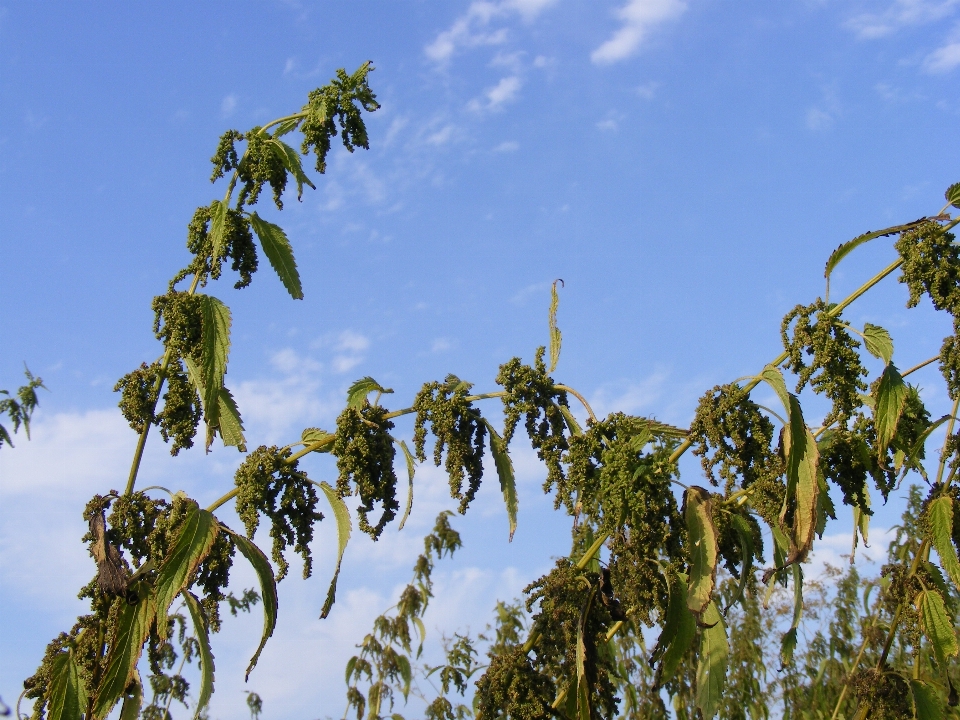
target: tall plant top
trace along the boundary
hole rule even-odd
[[[412,509],[417,463],[444,465],[455,512],[466,514],[493,460],[511,539],[518,522],[517,490],[509,447],[523,433],[545,466],[544,491],[572,521],[572,554],[526,588],[525,606],[500,604],[484,665],[466,635],[447,641],[447,664],[424,671],[441,683],[433,699],[419,689],[416,664],[423,647],[434,563],[461,547],[447,511],[441,514],[397,606],[379,618],[347,666],[347,704],[358,718],[400,718],[411,692],[423,697],[428,718],[594,719],[665,716],[669,697],[678,715],[727,716],[723,699],[728,675],[735,678],[731,640],[762,596],[792,587],[793,611],[778,640],[781,664],[792,665],[805,605],[803,563],[838,511],[831,496],[841,498],[855,520],[853,544],[866,539],[872,503],[888,497],[912,472],[927,485],[909,541],[884,574],[874,628],[844,674],[833,717],[942,717],[957,699],[950,676],[960,649],[957,640],[960,526],[960,432],[954,433],[960,394],[960,250],[954,241],[960,182],[947,189],[947,205],[928,217],[860,236],[838,247],[827,262],[825,296],[789,311],[780,328],[784,351],[750,376],[707,390],[688,429],[619,412],[598,419],[581,393],[555,379],[562,344],[557,322],[558,284],[553,284],[548,346],[537,348],[530,363],[514,357],[498,367],[495,390],[481,392],[455,375],[426,383],[409,406],[391,410],[384,403],[393,391],[367,376],[353,383],[333,429],[308,428],[287,446],[247,449],[240,409],[226,385],[232,312],[209,288],[226,273],[238,290],[250,286],[263,254],[293,300],[304,294],[288,234],[256,211],[266,185],[278,211],[288,188],[315,188],[300,158],[312,154],[320,174],[337,135],[348,151],[369,147],[364,115],[380,107],[368,85],[369,62],[310,93],[302,110],[247,131],[224,132],[213,156],[212,181],[225,181],[224,196],[198,208],[187,226],[188,262],[153,301],[153,330],[163,353],[117,381],[121,411],[138,437],[126,487],[93,496],[83,512],[96,574],[80,593],[91,609],[50,643],[35,674],[24,682],[35,720],[103,720],[120,704],[120,718],[168,718],[175,699],[199,717],[208,705],[215,684],[212,635],[220,630],[224,606],[233,613],[263,607],[263,633],[247,670],[248,678],[277,624],[278,584],[287,574],[289,550],[302,556],[304,578],[312,574],[311,546],[323,498],[337,526],[337,565],[325,598],[317,598],[317,612],[325,619],[335,608],[337,579],[354,523],[345,499],[355,495],[357,527],[375,541],[390,527],[402,528]],[[136,486],[145,444],[154,425],[174,456],[200,439],[208,451],[217,441],[246,455],[230,489],[207,509],[179,491],[157,499]],[[953,331],[935,358],[896,357],[890,333],[878,325],[853,326],[843,315],[848,306],[897,270],[913,307],[924,297],[953,318]],[[891,237],[899,257],[848,297],[836,303],[829,295],[830,274],[858,245]],[[934,419],[909,375],[938,361],[954,410]],[[297,464],[309,453],[330,454],[338,474],[335,484],[314,481]],[[260,587],[233,595],[229,575],[238,552],[253,566]],[[798,396],[806,387],[831,402],[821,422],[805,419]],[[689,449],[701,460],[705,481],[681,484],[677,460]],[[642,662],[654,669],[642,703],[632,677]],[[229,529],[215,513],[232,500],[244,527]],[[773,391],[782,407],[767,409],[751,397],[760,384]],[[940,454],[927,463],[926,442],[939,427],[946,431]],[[413,415],[412,443],[398,437],[395,421]],[[504,422],[480,412],[483,400],[501,402]],[[872,378],[862,359],[864,351],[882,361],[882,372]],[[32,400],[27,396],[10,415],[27,423]],[[267,553],[252,540],[262,524],[272,540]],[[890,664],[894,647],[907,648],[910,666]],[[182,673],[195,660],[200,674],[194,691]],[[649,650],[643,643],[645,627],[656,629],[657,641]],[[260,700],[251,693],[251,712],[261,713]],[[299,151],[286,140],[298,131]]]

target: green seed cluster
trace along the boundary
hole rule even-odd
[[[271,137],[261,132],[259,127],[255,127],[246,134],[247,144],[246,151],[237,169],[239,178],[243,184],[237,198],[237,207],[251,206],[257,203],[264,183],[269,183],[273,193],[273,198],[277,208],[282,210],[283,206],[281,197],[287,183],[287,171],[283,160],[276,150],[276,146]]]
[[[422,463],[426,460],[425,447],[428,422],[436,441],[433,453],[434,464],[439,466],[446,449],[445,468],[448,474],[452,497],[460,501],[459,512],[463,514],[475,496],[481,482],[483,471],[482,460],[485,446],[486,428],[479,411],[466,398],[472,385],[450,375],[443,383],[433,382],[426,383],[416,397],[413,406],[416,412],[414,439],[414,448],[417,459]],[[463,493],[463,482],[466,475],[469,489]]]
[[[680,569],[683,563],[676,557],[667,557],[657,548],[645,546],[634,540],[629,532],[621,532],[612,536],[608,542],[610,553],[608,564],[611,585],[615,596],[621,604],[626,616],[651,628],[664,615],[669,596],[664,577],[658,567],[657,562]]]
[[[548,474],[543,486],[546,493],[555,485],[560,488],[565,486],[561,461],[563,454],[569,448],[566,434],[567,426],[560,408],[568,405],[567,392],[557,389],[553,379],[548,376],[544,361],[545,347],[539,347],[536,352],[534,367],[524,365],[518,357],[500,366],[496,381],[508,393],[502,398],[505,413],[504,440],[508,446],[521,417],[525,416],[525,426],[532,446],[546,466]]]
[[[170,281],[170,289],[190,274],[199,274],[202,278],[200,285],[205,285],[208,278],[218,279],[221,275],[223,262],[230,258],[232,270],[238,273],[240,278],[233,286],[238,289],[246,287],[251,283],[253,274],[257,271],[259,262],[249,219],[240,211],[228,208],[225,212],[219,253],[214,254],[213,239],[210,234],[210,226],[218,203],[214,203],[209,206],[198,207],[188,226],[187,248],[194,256],[193,261]]]
[[[839,487],[843,495],[844,504],[857,507],[863,512],[873,515],[869,505],[867,482],[868,474],[872,475],[876,469],[876,461],[866,441],[861,433],[845,429],[827,430],[818,444],[819,456],[819,467],[822,471],[826,480]]]
[[[237,513],[244,523],[248,537],[252,538],[259,525],[261,514],[271,520],[270,534],[273,539],[272,558],[278,567],[277,580],[285,578],[289,566],[282,552],[291,544],[304,561],[303,578],[309,577],[312,570],[312,557],[309,546],[313,536],[313,525],[324,517],[316,509],[318,498],[314,487],[304,472],[297,470],[297,462],[289,462],[290,451],[272,447],[261,446],[249,454],[236,472],[235,481],[238,491],[236,498]]]
[[[944,339],[940,356],[940,365],[951,399],[956,399],[960,394],[960,247],[954,244],[955,236],[941,227],[937,222],[929,221],[901,234],[895,245],[903,261],[900,281],[908,286],[910,294],[907,307],[915,307],[923,294],[927,295],[936,309],[950,313],[953,317],[954,334]]]
[[[192,447],[197,428],[202,417],[202,407],[198,393],[178,359],[169,364],[166,372],[167,388],[163,396],[164,403],[161,411],[156,413],[154,390],[161,363],[156,362],[149,366],[145,364],[120,379],[113,389],[122,393],[119,408],[135,433],[142,433],[147,424],[158,425],[164,441],[173,441],[171,455],[177,455],[180,450]]]
[[[211,177],[211,183],[223,177],[227,173],[238,168],[239,164],[238,156],[235,145],[236,142],[244,140],[244,134],[236,130],[228,130],[220,137],[216,151],[211,160],[214,167]]]
[[[155,316],[153,328],[156,337],[178,357],[199,360],[202,354],[201,349],[203,326],[202,297],[185,292],[171,291],[164,295],[155,297],[152,303]]]
[[[782,341],[789,356],[784,365],[799,377],[795,392],[799,392],[809,383],[816,393],[823,394],[833,402],[832,411],[824,418],[824,426],[836,422],[843,426],[860,405],[859,394],[867,388],[862,379],[869,374],[863,366],[857,349],[861,345],[847,331],[843,323],[828,313],[831,307],[821,300],[807,306],[798,305],[783,318],[781,329]],[[791,324],[795,321],[792,339],[789,332]],[[804,359],[804,355],[812,357],[810,364]]]
[[[915,717],[911,701],[912,693],[909,683],[898,673],[890,669],[865,668],[855,672],[850,678],[850,683],[860,703],[871,708],[870,717],[879,720],[911,720]]]
[[[212,632],[219,632],[221,625],[219,607],[224,600],[229,602],[232,614],[236,615],[237,608],[249,610],[250,600],[245,604],[234,599],[232,595],[224,593],[224,589],[228,587],[233,560],[236,550],[235,544],[227,532],[219,532],[209,552],[197,568],[195,584],[203,591],[200,601],[206,615],[209,627]],[[255,600],[260,597],[254,593]]]
[[[693,452],[701,458],[701,464],[708,479],[716,486],[722,480],[727,493],[738,487],[746,488],[758,483],[780,477],[784,471],[783,460],[773,448],[774,426],[758,405],[751,400],[748,393],[736,383],[713,387],[700,399],[690,430]]]
[[[361,109],[372,112],[379,108],[375,94],[370,90],[367,79],[371,67],[368,62],[350,76],[343,69],[337,70],[337,78],[327,85],[311,91],[303,110],[307,115],[300,127],[304,139],[300,150],[306,156],[312,149],[316,156],[316,171],[323,174],[326,169],[326,157],[331,147],[331,139],[339,133],[346,149],[351,152],[357,147],[369,149],[369,141],[364,121],[361,115]],[[338,132],[337,121],[341,127]]]
[[[347,407],[337,419],[336,436],[330,453],[336,456],[339,474],[337,485],[338,494],[343,498],[356,493],[361,499],[358,511],[360,529],[377,540],[386,525],[396,517],[399,506],[396,496],[397,479],[394,467],[395,447],[389,432],[395,425],[383,417],[387,411],[383,408],[365,402],[361,409]],[[369,516],[378,502],[383,510],[376,525],[369,524]]]
[[[557,712],[550,707],[556,692],[556,686],[551,678],[538,671],[530,657],[519,646],[493,656],[486,671],[477,683],[476,700],[476,720],[507,720],[552,720],[557,717]]]
[[[149,366],[145,363],[135,370],[122,377],[115,385],[114,392],[121,392],[121,399],[119,405],[121,412],[131,427],[137,434],[141,434],[146,426],[155,422],[154,409],[155,405],[154,388],[159,370],[159,361]]]

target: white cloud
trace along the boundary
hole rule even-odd
[[[833,116],[825,111],[818,108],[809,108],[806,114],[806,124],[807,128],[813,131],[819,131],[826,130],[833,126],[834,122]]]
[[[596,123],[596,127],[601,131],[616,131],[618,128],[618,124],[616,120],[612,119],[606,119]]]
[[[624,6],[617,10],[616,17],[624,23],[609,39],[592,52],[591,59],[595,64],[609,64],[628,58],[636,52],[653,27],[677,18],[687,10],[687,4],[682,0],[629,0]]]
[[[482,100],[478,98],[470,101],[468,108],[474,111],[479,111],[483,110],[492,111],[499,109],[504,105],[514,99],[522,86],[522,80],[517,76],[509,76],[501,79],[499,83],[484,92]]]
[[[471,3],[465,14],[457,18],[449,29],[441,32],[424,50],[427,57],[436,62],[443,63],[449,61],[458,49],[501,44],[507,40],[507,30],[503,28],[491,30],[487,28],[492,20],[518,14],[525,21],[531,21],[545,9],[556,2],[556,0],[504,0],[500,2],[491,2],[487,0],[479,0]]]
[[[452,348],[452,343],[448,339],[444,338],[436,338],[432,343],[431,348],[431,352],[436,353],[444,352]]]
[[[230,94],[223,98],[221,105],[221,113],[224,118],[230,117],[234,112],[238,104],[238,96],[235,94]]]
[[[437,146],[443,145],[450,141],[453,135],[455,129],[453,125],[445,125],[445,126],[427,136],[426,141],[429,144]]]
[[[960,65],[960,32],[955,33],[956,38],[928,55],[923,62],[923,67],[927,72],[936,74],[949,72]]]
[[[496,147],[494,148],[494,152],[503,153],[507,153],[514,152],[518,150],[520,146],[518,142],[514,141],[506,141],[501,143]]]
[[[286,60],[285,67],[283,73],[285,75],[292,73],[297,67],[297,62],[295,58],[291,57]]]
[[[875,39],[885,37],[904,27],[925,24],[938,21],[952,14],[960,4],[960,0],[895,0],[880,12],[862,13],[851,18],[844,25],[862,39]]]
[[[648,82],[636,88],[637,95],[643,99],[648,100],[652,100],[655,96],[656,92],[660,85],[658,82]]]

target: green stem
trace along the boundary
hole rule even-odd
[[[212,513],[238,494],[240,488],[234,488],[206,508],[206,511]]]
[[[914,366],[901,374],[901,377],[905,377],[923,368],[937,360],[940,356],[938,355],[933,357]]]
[[[590,419],[596,422],[597,418],[589,404],[581,394],[571,387],[564,385],[555,385],[555,388],[569,393],[575,396],[581,402],[588,413]]]
[[[940,455],[940,459],[938,465],[938,470],[935,484],[939,484],[942,479],[947,460],[946,453],[948,443],[953,433],[956,418],[957,414],[960,409],[960,394],[954,404],[950,419],[949,420],[943,446]]]
[[[290,120],[301,119],[307,117],[308,113],[304,112],[300,112],[285,117],[274,120],[260,128],[260,134],[266,134],[266,131],[271,127]]]

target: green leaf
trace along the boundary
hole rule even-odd
[[[71,648],[66,652],[61,653],[55,657],[51,665],[49,682],[46,699],[47,705],[47,716],[49,720],[81,720],[87,709],[87,694],[85,686],[79,675],[79,669],[73,649]]]
[[[246,452],[245,438],[243,434],[243,426],[240,414],[235,400],[231,393],[226,387],[221,387],[219,394],[219,429],[224,445],[237,447],[240,452]]]
[[[951,619],[947,614],[942,596],[934,590],[923,590],[916,595],[915,603],[921,622],[923,632],[931,644],[940,667],[946,670],[946,659],[953,656],[957,656],[960,651]]]
[[[709,720],[715,716],[723,693],[729,651],[725,625],[715,603],[711,601],[706,607],[702,618],[703,624],[709,626],[702,629],[697,674],[696,704],[705,720]]]
[[[272,138],[278,138],[296,129],[302,121],[302,118],[292,118],[279,123],[275,126]]]
[[[412,672],[408,656],[398,653],[394,655],[404,683],[402,691],[405,701],[408,697],[412,680]]]
[[[251,564],[258,577],[264,609],[264,627],[260,643],[246,670],[245,681],[249,678],[250,673],[255,666],[267,641],[272,635],[275,629],[278,606],[276,582],[272,568],[267,558],[255,544],[242,535],[231,530],[221,523],[220,527],[228,533],[238,548]]]
[[[328,443],[318,448],[314,449],[314,452],[323,453],[329,453],[332,447],[332,443],[335,435],[319,428],[307,428],[303,430],[301,440],[305,445],[309,445],[323,441]]]
[[[798,629],[792,626],[782,637],[781,641],[780,658],[780,670],[783,671],[790,663],[792,659],[798,643]]]
[[[731,525],[737,534],[740,544],[743,561],[740,573],[740,579],[736,593],[724,610],[724,614],[735,604],[741,600],[747,584],[752,574],[753,560],[755,552],[752,529],[743,516],[734,513],[730,515]]]
[[[890,364],[894,350],[893,341],[888,331],[881,327],[870,323],[865,323],[863,334],[866,348],[873,356],[883,360],[886,364]]]
[[[208,295],[200,295],[202,314],[202,352],[200,370],[203,386],[202,398],[208,429],[208,450],[212,439],[209,430],[219,426],[220,391],[223,387],[223,380],[226,372],[230,345],[231,314],[229,308],[218,299]]]
[[[944,415],[936,421],[930,424],[917,438],[913,445],[907,453],[907,457],[912,467],[918,471],[924,479],[927,479],[926,472],[920,460],[920,455],[925,446],[927,440],[932,433],[945,422],[949,420],[952,416],[948,415]]]
[[[316,189],[308,176],[304,173],[299,155],[296,150],[278,139],[279,128],[274,134],[274,138],[271,147],[275,154],[294,178],[297,184],[298,200],[302,200],[303,185],[307,185],[313,189]]]
[[[692,486],[686,490],[684,501],[684,512],[689,541],[690,567],[687,600],[689,610],[696,615],[700,615],[711,599],[715,584],[717,559],[717,531],[712,519],[712,503],[709,491],[697,486]]]
[[[790,413],[791,407],[790,394],[787,389],[783,376],[779,368],[773,365],[768,364],[761,373],[760,378],[768,384],[776,392],[788,414]]]
[[[928,507],[928,527],[931,541],[940,558],[941,566],[956,586],[960,589],[960,561],[952,541],[952,531],[954,518],[953,497],[946,495],[933,500]]]
[[[215,666],[209,640],[208,624],[206,615],[197,598],[188,591],[183,591],[183,598],[190,613],[199,647],[201,680],[200,688],[196,703],[195,717],[199,717],[208,704],[213,692]]]
[[[687,607],[686,579],[670,572],[668,578],[669,596],[667,609],[660,636],[651,657],[651,662],[655,663],[662,655],[662,660],[657,677],[673,677],[676,673],[680,663],[687,652],[696,635],[696,620]]]
[[[819,457],[816,440],[805,424],[798,399],[790,393],[788,425],[784,426],[783,447],[787,462],[787,489],[784,506],[781,512],[781,523],[785,518],[789,509],[793,508],[793,526],[791,530],[791,550],[788,562],[803,560],[812,546],[814,534],[816,529],[819,487],[817,472]]]
[[[868,232],[838,246],[829,257],[825,269],[824,276],[827,281],[827,294],[829,297],[829,283],[831,274],[835,268],[848,254],[861,245],[869,241],[885,235],[889,233],[889,229],[885,230]]]
[[[375,391],[382,394],[386,394],[393,393],[393,390],[382,387],[378,382],[371,377],[367,376],[354,382],[348,390],[347,397],[347,406],[357,409],[360,409],[370,393]]]
[[[509,526],[509,541],[512,541],[517,525],[518,501],[514,471],[511,459],[505,442],[488,420],[482,419],[487,428],[490,439],[490,447],[494,458],[499,480],[507,511]]]
[[[336,589],[343,555],[351,535],[352,527],[349,510],[343,500],[338,494],[335,488],[324,481],[316,484],[320,487],[334,511],[334,516],[337,524],[338,544],[338,552],[334,575],[329,586],[327,596],[320,615],[321,619],[326,618],[335,602]]]
[[[259,217],[255,211],[249,215],[251,224],[271,265],[279,277],[283,285],[294,299],[303,299],[303,295],[300,278],[290,243],[282,228]]]
[[[404,513],[398,526],[398,530],[402,530],[409,516],[412,509],[413,499],[415,468],[415,460],[404,440],[397,441],[395,438],[394,441],[401,449],[405,457],[408,476],[408,495]]]
[[[960,182],[951,185],[945,192],[945,198],[950,204],[959,209],[960,209]]]
[[[574,415],[568,406],[564,405],[557,405],[559,408],[570,431],[571,435],[582,435],[582,430]]]
[[[166,619],[168,610],[176,596],[187,587],[197,567],[207,555],[218,534],[218,523],[213,514],[200,508],[194,500],[188,500],[180,528],[175,539],[170,545],[166,556],[158,568],[155,586],[155,592],[158,622],[157,631],[160,639],[166,639],[168,630]]]
[[[563,280],[555,280],[551,287],[551,302],[549,312],[550,350],[551,363],[548,372],[551,373],[556,369],[560,356],[562,340],[562,334],[557,325],[556,318],[559,301],[557,290],[557,282],[563,284]]]
[[[803,585],[803,575],[801,566],[797,562],[792,567],[794,579],[794,611],[791,626],[787,633],[782,637],[780,658],[781,662],[781,671],[787,666],[792,659],[794,651],[797,645],[797,631],[802,617],[803,601],[802,591]]]
[[[589,679],[587,671],[587,655],[584,635],[590,606],[597,588],[593,589],[581,610],[577,630],[577,639],[575,660],[577,673],[576,682],[576,716],[578,720],[592,720],[592,715],[590,703],[590,696]]]
[[[139,599],[135,604],[123,603],[116,623],[113,642],[106,657],[105,669],[96,693],[93,711],[94,720],[104,720],[121,697],[136,672],[136,666],[141,654],[143,645],[157,616],[157,608],[155,596],[146,582],[141,582],[132,589]]]
[[[211,221],[209,236],[212,244],[212,257],[217,258],[221,257],[223,253],[224,235],[226,216],[228,208],[226,204],[215,199],[212,204]]]
[[[907,398],[907,387],[900,374],[893,364],[889,363],[882,374],[877,390],[874,417],[877,434],[877,451],[880,456],[884,456],[896,433],[898,423],[906,404]]]
[[[916,717],[923,720],[944,720],[946,716],[944,704],[939,694],[936,689],[918,680],[911,680],[911,687],[914,701],[915,713]]]
[[[139,671],[135,671],[134,676],[127,688],[125,692],[120,715],[118,720],[139,720],[143,702],[143,686]]]
[[[870,514],[864,511],[859,506],[853,505],[853,520],[854,524],[853,541],[851,557],[855,559],[855,554],[858,542],[858,534],[862,539],[865,547],[869,547],[869,524]],[[868,508],[870,504],[869,489],[864,485],[864,495]]]

